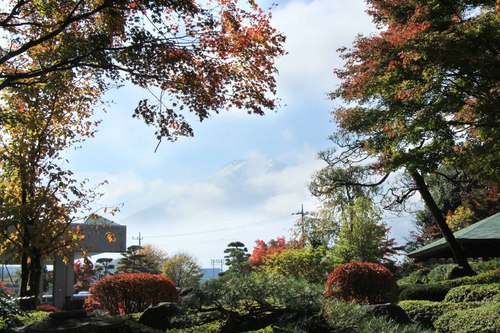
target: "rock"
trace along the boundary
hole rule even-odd
[[[176,303],[164,302],[157,305],[148,307],[142,314],[139,320],[139,323],[160,330],[164,331],[167,329],[171,328],[170,318],[179,311],[178,310]]]
[[[84,310],[70,310],[72,311],[67,311],[53,312],[49,314],[49,319],[57,320],[74,319],[84,318],[87,317],[87,312]]]
[[[406,313],[402,308],[397,305],[390,303],[386,303],[384,304],[380,304],[370,305],[370,312],[378,316],[382,316],[387,318],[399,324],[407,324],[411,323],[411,321]]]

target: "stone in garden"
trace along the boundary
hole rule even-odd
[[[177,313],[178,309],[176,303],[164,302],[157,305],[148,307],[142,314],[139,320],[139,323],[163,331],[167,329],[171,328],[170,319],[173,315]]]
[[[406,313],[402,308],[397,305],[390,303],[386,303],[384,304],[380,304],[370,305],[371,312],[376,315],[385,317],[399,324],[407,324],[411,323],[411,321]]]

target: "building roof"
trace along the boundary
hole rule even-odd
[[[118,225],[117,223],[96,214],[91,214],[86,220],[84,223],[84,224],[91,225]]]
[[[454,235],[460,245],[464,250],[467,257],[500,257],[500,212],[456,232],[455,231]],[[443,237],[408,254],[409,257],[420,260],[424,260],[432,258],[451,258],[452,254],[450,248]]]

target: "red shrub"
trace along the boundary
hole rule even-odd
[[[54,306],[47,304],[41,304],[36,307],[36,310],[46,312],[59,312],[62,311],[58,308]]]
[[[129,273],[125,274],[119,274],[106,277],[100,280],[89,289],[92,296],[86,299],[85,304],[86,309],[91,310],[100,305],[104,307],[110,314],[125,314],[141,312],[145,310],[148,306],[162,302],[174,302],[178,301],[179,297],[173,282],[164,276],[145,273]]]
[[[336,298],[345,301],[357,303],[367,303],[374,304],[392,302],[396,300],[397,294],[397,289],[396,278],[388,269],[381,265],[373,263],[361,262],[355,262],[344,264],[339,266],[330,273],[325,284],[326,288],[326,296]]]

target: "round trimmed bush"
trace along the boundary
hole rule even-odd
[[[86,299],[85,305],[88,310],[101,306],[111,314],[127,314],[141,312],[151,305],[157,304],[161,302],[177,302],[179,298],[177,291],[172,281],[162,275],[151,274],[147,273],[126,273],[106,277],[100,280],[89,289],[92,296]]]
[[[397,301],[397,286],[395,276],[386,268],[379,264],[363,262],[354,262],[345,264],[339,266],[330,273],[325,284],[326,289],[325,296],[355,303],[362,303],[377,304]]]

